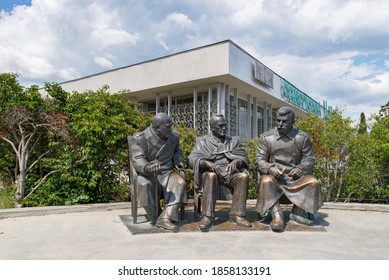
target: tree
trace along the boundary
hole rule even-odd
[[[16,181],[16,176],[17,176],[15,168],[16,158],[15,160],[15,155],[12,150],[9,149],[10,145],[4,141],[0,141],[0,184],[4,187],[8,186],[12,184]]]
[[[365,114],[362,112],[360,116],[359,124],[358,129],[358,134],[367,134],[367,127]]]
[[[62,162],[68,162],[74,166],[62,173],[51,177],[45,184],[45,188],[38,193],[28,201],[29,205],[36,205],[39,196],[46,198],[44,204],[72,204],[116,201],[125,199],[129,194],[128,184],[126,180],[126,173],[128,165],[128,157],[127,136],[144,129],[150,124],[151,120],[137,108],[137,104],[126,97],[124,92],[110,94],[108,85],[96,91],[74,92],[66,99],[57,97],[63,95],[58,87],[54,96],[62,100],[61,106],[69,119],[69,132],[72,140],[66,144],[60,157]],[[85,160],[74,165],[78,161],[85,158]],[[62,186],[59,190],[57,186]]]
[[[373,151],[374,157],[376,162],[379,167],[379,175],[377,176],[379,183],[379,190],[377,190],[382,196],[386,195],[386,197],[389,197],[389,100],[385,105],[381,106],[379,113],[373,117],[374,121],[375,121],[370,132],[370,136],[373,140],[375,144],[370,147]]]
[[[304,120],[300,120],[295,126],[310,134],[316,156],[316,161],[314,170],[314,174],[322,184],[324,188],[326,201],[338,201],[343,191],[345,175],[348,160],[347,151],[350,140],[354,135],[353,129],[351,126],[351,120],[347,118],[343,118],[342,113],[338,110],[334,110],[323,120],[315,116],[311,116]]]
[[[372,198],[370,194],[377,184],[377,178],[379,169],[375,160],[373,147],[375,142],[367,133],[360,133],[352,135],[354,136],[349,139],[347,146],[347,160],[344,185],[342,193],[340,195],[344,198],[344,202],[348,202],[352,201],[363,202],[370,201]]]
[[[355,201],[361,202],[368,201],[374,196],[374,191],[377,185],[378,170],[380,165],[376,160],[376,153],[373,148],[377,146],[377,141],[363,131],[367,131],[366,126],[363,130],[360,124],[356,130],[351,124],[351,120],[343,117],[339,110],[335,110],[323,120],[311,115],[306,119],[298,122],[296,126],[310,134],[316,156],[316,161],[314,173],[324,187],[326,201],[342,201],[346,202]],[[362,123],[367,123],[363,119],[363,114],[361,114]]]
[[[67,131],[66,121],[60,113],[48,110],[53,108],[49,99],[44,99],[40,94],[36,85],[26,88],[20,85],[17,79],[18,75],[11,73],[0,74],[0,100],[1,104],[0,115],[0,139],[10,145],[15,156],[15,174],[14,178],[17,189],[15,197],[15,203],[18,207],[22,206],[21,201],[25,196],[26,181],[27,175],[38,163],[55,148],[41,145],[50,133],[65,136]],[[36,190],[50,175],[58,171],[52,170],[41,178],[32,189],[32,191]]]

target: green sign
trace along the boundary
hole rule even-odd
[[[293,85],[289,83],[284,79],[281,88],[281,94],[284,100],[293,105],[305,111],[305,112],[312,113],[320,117],[323,117],[328,114],[332,111],[332,106],[328,107],[325,100],[322,105],[298,89]]]

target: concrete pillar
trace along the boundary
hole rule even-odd
[[[272,120],[273,122],[272,117],[272,104],[268,104],[269,114],[268,113],[269,123],[270,127],[268,127],[268,131],[272,126]]]
[[[227,84],[225,87],[225,103],[226,113],[225,118],[226,116],[227,124],[228,134],[231,134],[231,113],[230,90],[230,86]]]
[[[208,90],[208,133],[210,133],[211,132],[209,123],[211,116],[211,111],[212,95],[212,87],[213,86],[209,85]]]
[[[197,103],[198,99],[198,93],[197,88],[193,88],[193,127],[195,130],[197,126],[196,125],[196,120],[198,101]]]
[[[251,130],[252,132],[251,123],[252,114],[251,109],[251,94],[247,94],[247,106],[246,123],[246,137],[251,138]]]
[[[156,93],[156,106],[155,110],[157,114],[158,113],[160,108],[160,93]]]
[[[224,84],[225,83],[221,83],[220,102],[220,114],[222,114],[225,118],[226,116],[226,97],[227,87],[229,90],[229,86]]]
[[[263,128],[265,133],[268,129],[267,127],[268,119],[267,102],[263,102]]]
[[[223,114],[224,116],[225,110],[225,90],[224,83],[218,83],[217,92],[217,114]]]
[[[257,112],[258,114],[257,105],[257,97],[254,97],[253,100],[253,110],[252,114],[253,116],[252,121],[253,119],[253,126],[252,133],[251,137],[257,137],[258,133],[258,123]]]
[[[239,118],[238,97],[238,92],[237,88],[234,88],[233,91],[234,98],[235,112],[235,120],[236,134],[235,136],[239,135]]]
[[[172,98],[172,94],[170,91],[168,94],[168,107],[167,105],[168,109],[168,116],[171,116],[171,112]]]

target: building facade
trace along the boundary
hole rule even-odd
[[[240,136],[242,141],[246,141],[266,131],[275,125],[275,111],[282,106],[291,106],[295,110],[297,118],[304,118],[309,111],[322,117],[331,110],[325,103],[321,104],[314,100],[271,70],[230,40],[224,41],[159,58],[62,83],[63,89],[70,92],[75,91],[96,90],[107,84],[112,92],[125,91],[128,97],[140,103],[144,111],[153,114],[159,112],[166,112],[172,118],[175,123],[183,123],[188,127],[192,127],[202,134],[207,134],[209,130],[209,120],[211,115],[216,113],[225,115],[228,125],[228,134]]]

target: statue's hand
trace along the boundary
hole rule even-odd
[[[234,160],[230,163],[229,164],[226,169],[227,173],[232,173],[239,169],[241,165],[241,160],[237,159]]]
[[[183,163],[184,162],[179,162],[181,163],[177,163],[175,167],[177,170],[181,170],[185,169],[185,167]]]
[[[216,174],[220,174],[222,172],[219,166],[214,163],[210,161],[204,160],[202,160],[200,164],[201,167],[205,169],[210,170],[216,173]]]
[[[144,170],[146,174],[155,175],[153,176],[160,174],[162,171],[160,163],[150,163],[145,166]]]
[[[290,171],[288,175],[290,176],[288,177],[294,177],[292,178],[297,179],[301,177],[302,177],[303,173],[301,169],[297,167],[294,168]]]
[[[284,174],[284,170],[280,170],[278,167],[274,166],[273,166],[269,169],[268,174],[278,179],[281,179],[282,178]]]

